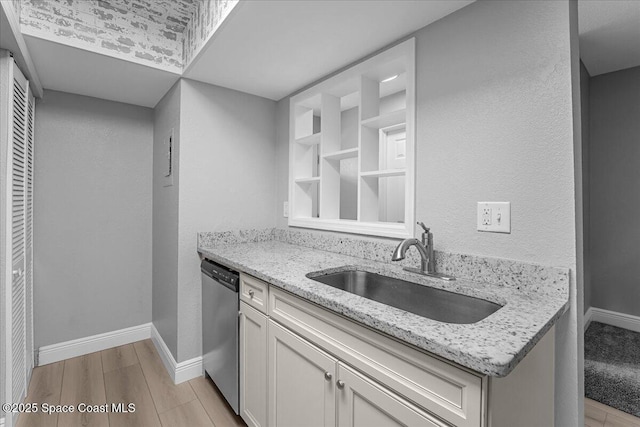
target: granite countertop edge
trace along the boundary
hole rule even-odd
[[[391,337],[485,375],[500,377],[507,376],[568,309],[568,289],[553,289],[548,292],[529,293],[508,287],[462,280],[447,282],[424,278],[404,271],[399,266],[281,242],[271,241],[199,246],[198,250],[203,256],[252,276]],[[306,273],[340,268],[346,265],[419,282],[425,285],[478,297],[505,305],[499,311],[476,323],[465,325],[443,323],[416,315],[339,290],[307,278]]]

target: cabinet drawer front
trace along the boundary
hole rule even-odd
[[[482,377],[413,348],[310,303],[277,288],[271,288],[270,293],[270,317],[374,379],[449,423],[461,427],[482,426]]]
[[[259,311],[266,314],[267,312],[268,291],[269,287],[268,284],[250,276],[241,273],[240,278],[240,300],[245,302]]]

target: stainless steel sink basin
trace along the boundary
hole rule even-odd
[[[499,304],[476,298],[417,284],[399,279],[359,270],[351,269],[344,271],[322,275],[311,273],[307,275],[308,278],[351,293],[425,317],[442,322],[460,324],[468,324],[478,322],[501,308]]]

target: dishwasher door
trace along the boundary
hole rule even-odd
[[[204,369],[214,382],[236,414],[239,413],[239,298],[237,287],[234,291],[230,285],[217,280],[203,273],[202,277],[203,359]]]

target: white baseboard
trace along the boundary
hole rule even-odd
[[[585,313],[584,316],[584,333],[587,330],[592,320],[593,316],[593,307],[589,307]]]
[[[75,357],[84,355],[146,339],[151,338],[151,323],[141,325],[123,329],[78,339],[51,345],[40,347],[38,351],[38,366],[44,365]]]
[[[178,384],[203,375],[203,361],[201,356],[178,363],[175,359],[157,330],[153,324],[151,326],[151,338],[157,350],[164,365],[175,384]]]
[[[590,307],[585,314],[584,318],[585,320],[585,331],[591,322],[598,322],[622,328],[640,333],[640,317],[612,311],[593,307]]]

